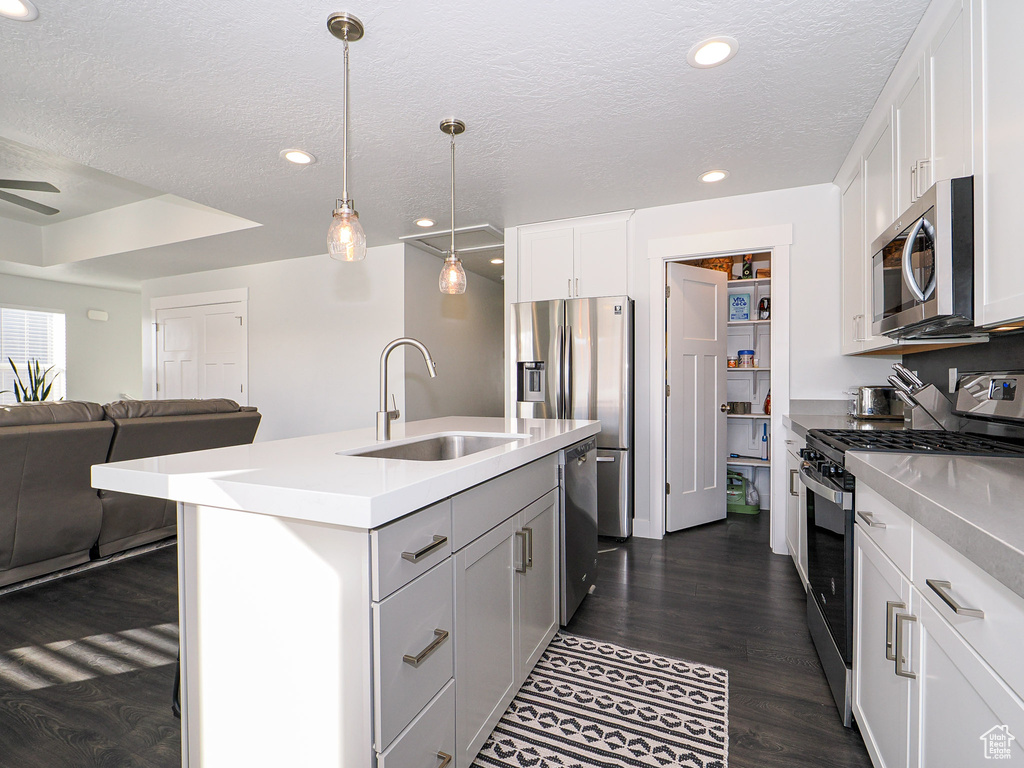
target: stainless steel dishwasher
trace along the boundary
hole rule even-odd
[[[598,543],[596,438],[592,437],[560,451],[559,460],[560,492],[560,563],[561,611],[560,622],[563,626],[567,624],[587,594],[596,577]]]

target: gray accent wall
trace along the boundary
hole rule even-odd
[[[403,416],[409,421],[446,416],[503,416],[503,285],[471,272],[467,274],[467,292],[461,295],[442,295],[438,288],[438,280],[443,260],[407,244],[405,258],[405,334],[421,341],[428,347],[436,364],[437,378],[429,379],[421,354],[411,347],[405,352],[406,390],[406,408]]]

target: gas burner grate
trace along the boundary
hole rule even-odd
[[[1024,445],[971,434],[922,430],[882,431],[836,430],[827,429],[810,431],[826,444],[840,451],[859,450],[876,452],[929,453],[951,455],[1004,457],[1024,457]]]

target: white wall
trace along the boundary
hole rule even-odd
[[[503,289],[501,284],[472,273],[468,274],[467,291],[462,295],[442,295],[438,289],[438,280],[443,260],[408,245],[405,260],[405,335],[418,339],[427,346],[436,364],[437,378],[429,379],[419,351],[406,347],[406,405],[404,414],[409,421],[452,415],[481,416],[503,416]]]
[[[156,279],[142,283],[145,396],[153,397],[153,353],[150,305],[151,298],[237,288],[248,288],[249,400],[264,415],[256,439],[260,441],[366,427],[372,437],[378,403],[379,356],[386,342],[403,335],[404,244],[369,248],[364,262],[342,263],[321,255]],[[396,354],[391,359],[389,384],[400,409],[405,411],[404,358]]]
[[[789,250],[790,288],[790,338],[774,340],[789,345],[790,399],[839,399],[850,385],[885,382],[891,360],[843,357],[840,353],[840,198],[838,188],[831,184],[805,187],[637,210],[634,220],[634,297],[636,301],[636,468],[635,532],[639,535],[656,535],[659,524],[651,519],[651,474],[642,470],[663,459],[651,455],[649,418],[652,371],[662,363],[650,360],[651,270],[662,266],[649,259],[650,243],[665,239],[784,225],[792,227],[792,244]]]
[[[140,332],[140,293],[98,288],[10,275],[0,274],[0,305],[64,312],[66,317],[67,371],[67,399],[106,403],[121,398],[122,392],[138,398],[142,396],[142,342]],[[104,310],[109,316],[106,322],[89,320],[86,315],[89,309]],[[8,363],[4,359],[0,364],[6,367]]]

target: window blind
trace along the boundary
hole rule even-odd
[[[23,383],[28,384],[27,362],[38,360],[42,370],[54,366],[46,381],[57,375],[48,400],[62,399],[66,393],[66,326],[64,314],[50,312],[0,307],[0,390],[14,390],[15,377],[7,358],[13,360]],[[13,392],[5,392],[0,397],[0,403],[7,404],[17,402]]]

